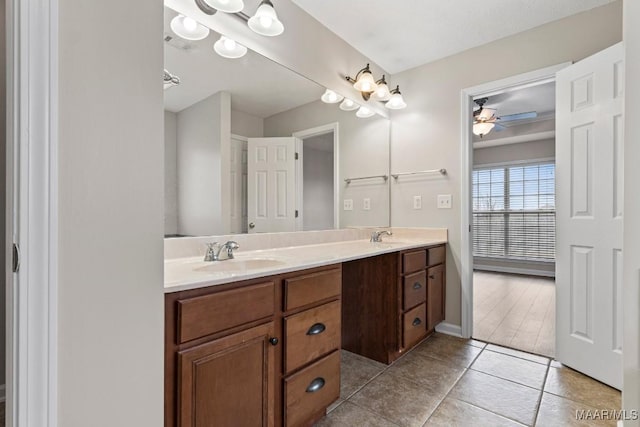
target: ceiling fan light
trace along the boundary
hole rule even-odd
[[[209,34],[209,28],[208,28],[189,17],[182,15],[178,15],[172,19],[170,23],[170,27],[175,34],[184,39],[194,41],[205,39]]]
[[[329,89],[326,89],[325,93],[322,95],[321,100],[326,103],[331,104],[337,103],[343,100],[344,98],[333,91]]]
[[[256,12],[248,21],[248,25],[250,29],[258,34],[266,36],[276,36],[282,34],[284,30],[284,27],[281,21],[279,21],[273,5],[270,0],[262,0],[262,1]]]
[[[214,44],[214,49],[217,54],[225,58],[235,59],[243,57],[247,52],[247,48],[234,40],[225,36],[221,36],[219,40]]]
[[[399,86],[391,92],[391,97],[385,105],[386,108],[394,110],[403,109],[407,107],[407,105],[404,100],[399,90]]]
[[[361,92],[370,93],[376,91],[378,87],[371,73],[367,67],[362,73],[357,80],[353,85],[355,89]]]
[[[494,117],[497,110],[496,109],[486,108],[482,108],[477,118],[477,120],[481,121],[485,121],[489,120]]]
[[[365,106],[360,106],[360,107],[356,113],[357,118],[367,118],[371,117],[376,114],[375,113]]]
[[[487,134],[494,128],[495,124],[491,122],[478,122],[473,124],[473,133],[478,136],[482,137]]]
[[[203,0],[206,4],[222,12],[229,13],[235,13],[240,12],[244,9],[244,5],[243,0]]]
[[[352,111],[358,109],[360,106],[352,100],[346,97],[340,105],[339,108],[344,111]]]

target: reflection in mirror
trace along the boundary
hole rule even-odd
[[[387,179],[374,178],[344,182],[348,178],[389,175],[389,121],[383,117],[357,118],[354,111],[343,111],[335,104],[326,104],[320,100],[326,89],[249,49],[241,58],[231,59],[220,56],[214,46],[222,36],[212,31],[202,40],[185,40],[172,31],[170,23],[179,13],[165,7],[165,73],[173,77],[169,84],[165,83],[165,236],[191,236],[288,231],[322,230],[355,226],[389,226],[389,188]],[[226,41],[228,51],[239,48]]]

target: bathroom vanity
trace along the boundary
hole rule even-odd
[[[215,264],[209,281],[186,275],[183,284],[176,280],[165,288],[165,426],[306,426],[324,416],[327,407],[340,397],[340,348],[386,363],[390,363],[425,338],[444,317],[444,276],[445,250],[444,241],[433,240],[376,244],[365,241],[344,242],[260,251],[243,255],[254,260],[281,260],[281,264],[259,270],[228,273],[237,265],[249,265],[243,257]],[[203,261],[179,261],[169,269],[192,269]]]

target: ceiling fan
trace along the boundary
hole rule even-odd
[[[487,97],[474,100],[479,108],[473,111],[473,133],[481,137],[481,138],[495,128],[497,132],[506,128],[497,122],[499,121],[502,123],[535,118],[537,117],[537,112],[534,111],[507,115],[499,117],[496,114],[497,110],[492,108],[484,108],[484,104],[488,101]]]

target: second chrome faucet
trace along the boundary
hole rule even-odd
[[[233,251],[239,248],[238,242],[232,241],[228,241],[223,244],[219,244],[216,242],[207,244],[207,248],[204,259],[205,262],[216,261],[221,261],[235,258]]]

